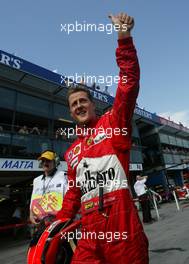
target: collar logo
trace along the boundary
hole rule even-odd
[[[87,139],[86,143],[89,147],[93,142],[93,137],[91,137]]]

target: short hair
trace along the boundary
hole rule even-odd
[[[142,178],[143,177],[139,174],[136,175],[136,180],[138,180]]]
[[[68,89],[67,98],[67,102],[69,106],[69,99],[70,95],[78,92],[85,92],[87,95],[88,99],[92,102],[94,102],[93,97],[91,94],[90,90],[82,86],[78,85],[79,86],[73,86],[69,88]]]

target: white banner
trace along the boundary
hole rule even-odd
[[[0,171],[40,171],[43,169],[39,168],[39,164],[38,160],[22,159],[0,159]],[[66,162],[65,161],[61,161],[61,164],[60,164],[58,169],[62,170],[66,170],[67,168]]]
[[[142,171],[143,169],[143,168],[142,164],[136,164],[130,163],[129,167],[129,171]]]
[[[42,171],[41,167],[40,169],[38,160],[24,159],[0,159],[0,171]],[[129,169],[131,171],[142,171],[143,169],[142,164],[130,164]],[[61,161],[59,166],[58,169],[61,170],[67,170],[67,165],[65,161]]]

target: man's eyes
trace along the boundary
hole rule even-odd
[[[88,101],[86,99],[82,99],[81,98],[80,103],[86,103]]]
[[[80,99],[80,101],[78,102],[83,103],[87,103],[87,99]],[[77,106],[77,101],[73,103],[72,106],[75,107]]]

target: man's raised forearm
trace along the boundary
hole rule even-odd
[[[117,63],[120,69],[119,75],[120,79],[117,90],[113,108],[113,117],[119,125],[119,127],[127,127],[129,131],[130,125],[139,89],[140,70],[136,51],[130,32],[134,25],[134,19],[126,14],[121,13],[116,16],[111,16],[112,23],[121,25],[122,26],[118,33],[118,47],[116,51],[116,57]]]

